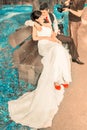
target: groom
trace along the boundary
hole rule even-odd
[[[45,21],[46,22],[50,22],[54,31],[56,34],[56,36],[58,39],[59,40],[64,44],[67,44],[68,45],[69,53],[71,54],[72,58],[72,62],[74,62],[78,64],[83,65],[84,63],[79,60],[79,55],[77,51],[76,47],[73,40],[70,36],[65,36],[62,34],[60,34],[60,30],[58,28],[58,23],[56,18],[54,14],[50,13],[49,12],[49,8],[47,3],[42,3],[40,6],[40,12],[41,10],[43,17],[44,15]]]

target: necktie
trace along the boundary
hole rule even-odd
[[[49,20],[47,16],[46,18],[46,22],[50,23],[49,22]]]

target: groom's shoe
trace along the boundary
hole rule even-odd
[[[72,62],[74,62],[78,64],[83,65],[85,63],[81,62],[78,58],[76,59],[72,59]]]

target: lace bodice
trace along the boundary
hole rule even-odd
[[[51,36],[52,30],[52,29],[48,27],[42,26],[42,30],[41,31],[37,31],[38,36]]]

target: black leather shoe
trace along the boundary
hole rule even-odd
[[[78,64],[82,65],[85,64],[78,59],[72,59],[72,62],[74,62]]]

